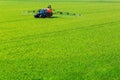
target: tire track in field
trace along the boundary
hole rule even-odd
[[[63,30],[61,31],[57,31],[44,33],[32,35],[22,36],[24,37],[19,37],[15,39],[13,39],[9,41],[1,41],[0,43],[2,47],[1,46],[0,52],[4,51],[8,49],[14,49],[16,47],[21,47],[21,49],[24,45],[24,47],[34,45],[35,43],[35,45],[41,42],[43,42],[45,37],[52,37],[50,36],[56,35],[57,32],[58,34],[61,33],[66,33],[72,31],[81,30],[85,29],[86,30],[90,30],[98,28],[105,27],[104,25],[111,24],[113,25],[120,22],[120,21],[115,21],[117,22],[112,21],[114,22],[109,22],[100,24],[87,26],[81,27],[70,29]],[[20,42],[23,41],[22,44],[17,45],[13,45],[15,44],[19,42]],[[6,45],[10,43],[10,44],[14,44],[11,46]],[[32,42],[30,41],[28,40],[32,40]],[[37,41],[35,40],[38,39]]]
[[[16,42],[26,40],[33,39],[33,40],[37,38],[51,37],[51,36],[56,34],[57,33],[69,32],[72,31],[81,30],[85,29],[83,30],[92,30],[93,29],[105,27],[104,25],[113,24],[111,25],[118,23],[120,23],[120,21],[111,21],[113,22],[109,22],[95,25],[91,25],[87,26],[79,27],[68,29],[58,31],[50,32],[42,33],[38,34],[28,35],[21,37],[16,37],[15,41],[14,39],[12,39],[8,41],[1,41],[0,43],[4,44],[12,42]]]
[[[5,23],[17,22],[21,21],[32,20],[36,20],[34,19],[28,18],[26,19],[17,19],[4,21],[0,21],[0,24]]]
[[[32,18],[20,19],[9,20],[5,21],[0,21],[0,24],[5,23],[9,23],[22,21],[31,20],[36,20],[34,17]],[[60,17],[54,16],[49,19],[58,18]]]
[[[95,13],[93,14],[105,13],[109,12],[109,13],[113,11],[115,12],[113,13],[118,12],[120,12],[120,9],[115,9],[111,10],[103,10],[93,11],[89,12],[91,11],[87,12],[84,12],[84,14],[92,14]]]

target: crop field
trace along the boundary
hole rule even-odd
[[[65,0],[67,1],[61,0],[51,1],[43,0],[30,0],[0,0],[0,80],[120,80],[120,2],[80,2],[80,0],[76,1],[72,0]],[[53,18],[36,19],[32,16],[35,14],[30,14],[24,13],[24,11],[33,10],[37,10],[41,8],[47,7],[48,4],[51,4],[53,9],[60,11],[81,14],[81,16],[57,15],[53,15]]]

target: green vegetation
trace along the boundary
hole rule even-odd
[[[120,71],[120,3],[105,2],[61,2],[56,2],[22,1],[15,1],[11,0],[7,1],[3,0],[4,1],[0,1],[0,80],[120,80],[120,75],[119,77]],[[29,10],[34,10],[45,7],[50,4],[57,10],[68,12],[73,12],[82,14],[79,16],[66,16],[56,15],[52,18],[39,19],[35,19],[32,15],[27,15],[21,12]]]

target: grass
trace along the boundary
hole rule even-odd
[[[4,1],[0,1],[0,80],[120,80],[119,73],[120,75],[120,27],[119,29],[120,23],[120,3],[105,2],[56,2],[49,2],[17,1],[6,1],[2,0]],[[76,16],[68,16],[54,15],[54,18],[38,19],[34,19],[32,15],[23,15],[22,12],[28,10],[33,10],[48,6],[46,5],[50,4],[57,10],[79,13],[82,15],[80,17]]]

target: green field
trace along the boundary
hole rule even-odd
[[[80,0],[75,1],[73,0],[69,1],[69,0],[63,1],[65,0],[59,1],[61,0],[47,1],[48,0],[41,1],[37,0],[37,1],[31,0],[33,1],[27,0],[1,0],[0,3],[0,80],[120,80],[120,2],[117,0],[119,2],[80,2]],[[35,10],[46,7],[50,3],[54,9],[67,12],[76,13],[80,13],[82,16],[73,16],[59,15],[55,15],[51,18],[39,19],[35,19],[32,14],[25,14],[22,12],[29,10]]]

